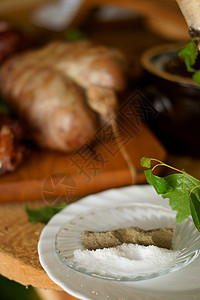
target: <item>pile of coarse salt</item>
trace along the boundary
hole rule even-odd
[[[92,250],[83,250],[79,249],[74,251],[74,263],[79,267],[87,269],[87,271],[95,272],[104,274],[104,275],[108,274],[116,276],[127,276],[137,272],[148,272],[152,273],[152,271],[156,272],[162,269],[172,261],[176,259],[180,252],[176,250],[169,250],[155,246],[145,246],[134,244],[123,244],[117,247]]]

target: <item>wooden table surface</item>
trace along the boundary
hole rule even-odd
[[[20,189],[19,180],[23,184],[24,178],[30,179],[30,173],[22,168],[15,173],[18,175],[10,174],[0,179],[0,195],[4,195],[0,199],[0,240],[0,273],[8,278],[15,280],[24,285],[32,285],[39,288],[53,289],[61,292],[61,288],[51,281],[41,266],[39,262],[37,250],[37,245],[39,237],[44,225],[40,223],[33,224],[29,223],[25,210],[25,206],[39,207],[55,203],[55,199],[45,201],[44,195],[41,197],[38,192],[34,194],[26,194],[18,200],[23,200],[23,202],[14,201],[18,198],[13,196],[13,191],[16,196]],[[147,29],[146,23],[139,19],[128,24],[116,25],[103,24],[99,25],[95,28],[84,26],[87,30],[88,37],[102,43],[120,48],[128,56],[132,69],[132,74],[134,79],[133,88],[136,89],[138,80],[141,75],[141,67],[139,61],[139,57],[142,51],[151,46],[157,44],[170,41],[170,39],[166,39],[166,33],[163,38],[158,34],[153,33]],[[139,158],[144,155],[156,157],[167,161],[177,167],[183,168],[195,176],[200,178],[200,160],[189,157],[177,156],[168,153],[166,157],[166,151],[145,124],[141,121],[139,130],[131,143],[127,143],[128,151],[133,154],[133,161],[139,170]],[[127,166],[118,152],[118,160],[114,156],[110,162],[110,166],[103,170],[107,172],[107,177],[104,178],[104,172],[102,172],[102,186],[98,186],[97,182],[91,184],[89,189],[81,190],[79,196],[102,190],[110,187],[130,184],[130,175],[128,172]],[[40,152],[41,158],[49,157],[44,165],[49,168],[40,181],[40,188],[46,177],[54,172],[60,173],[65,173],[64,169],[55,168],[56,153],[52,153],[46,154]],[[116,185],[112,181],[106,185],[104,179],[115,175]],[[140,174],[138,178],[138,183],[144,183],[144,177]],[[35,174],[32,179],[38,182],[36,168],[32,174]],[[121,183],[121,179],[125,173],[125,181]],[[33,155],[34,159],[34,164],[37,160],[37,155]],[[32,201],[37,198],[41,200],[37,201]],[[29,182],[29,188],[31,188],[31,182]],[[30,202],[24,200],[33,200]],[[29,161],[27,164],[30,167]],[[180,22],[180,15],[178,19]]]

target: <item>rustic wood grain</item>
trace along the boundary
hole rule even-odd
[[[0,207],[0,274],[12,280],[14,280],[26,286],[30,285],[41,288],[60,290],[62,289],[50,280],[41,266],[39,261],[37,249],[37,245],[42,228],[43,229],[44,225],[40,223],[33,224],[28,222],[27,215],[25,211],[25,206],[27,205],[31,206],[31,203],[14,203],[10,204],[1,204]],[[43,201],[39,202],[35,202],[31,207],[40,207],[46,205]]]
[[[55,152],[50,152],[38,150],[33,151],[25,163],[18,169],[14,172],[0,177],[0,203],[4,202],[23,201],[46,199],[55,197],[64,196],[68,197],[69,202],[73,201],[76,196],[81,196],[101,191],[110,188],[132,184],[132,178],[127,164],[120,151],[120,147],[116,142],[112,135],[109,141],[98,140],[95,146],[86,145],[82,152],[74,155],[68,155]],[[160,143],[143,122],[139,122],[136,129],[135,124],[127,121],[127,124],[123,123],[122,134],[123,145],[129,154],[134,165],[137,171],[137,183],[145,182],[145,178],[140,165],[140,160],[142,156],[153,156],[163,161],[166,154],[164,149]],[[69,189],[66,190],[66,187],[70,182],[63,184],[62,179],[67,176],[66,180],[73,182],[71,184],[75,191],[73,195],[68,195]],[[50,176],[53,176],[53,181],[59,183],[53,188]],[[103,132],[102,128],[103,135],[100,134],[103,140],[107,135],[107,131]]]

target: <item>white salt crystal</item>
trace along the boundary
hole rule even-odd
[[[110,274],[120,276],[127,276],[137,272],[147,272],[151,273],[152,271],[156,272],[162,269],[171,262],[179,255],[180,251],[170,250],[165,249],[154,246],[144,246],[132,244],[124,244],[119,246],[111,248],[107,248],[94,250],[74,250],[74,262],[77,266],[82,267],[92,272],[96,272],[104,274]]]

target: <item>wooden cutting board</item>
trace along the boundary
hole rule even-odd
[[[143,170],[140,165],[140,161],[141,157],[146,156],[153,157],[161,160],[165,160],[165,150],[161,144],[143,122],[140,118],[141,113],[138,109],[137,116],[133,115],[128,111],[120,117],[118,122],[120,135],[122,136],[122,144],[118,144],[113,136],[111,128],[105,125],[100,125],[95,135],[93,144],[85,144],[74,155],[69,155],[62,153],[37,150],[32,150],[29,156],[24,163],[14,172],[0,177],[0,202],[39,200],[40,199],[47,200],[50,198],[58,199],[64,196],[68,202],[73,202],[80,196],[101,191],[106,189],[128,185],[135,183],[141,183],[145,182]],[[130,171],[120,151],[121,146],[126,149],[137,171],[137,177],[135,182],[132,182]]]

